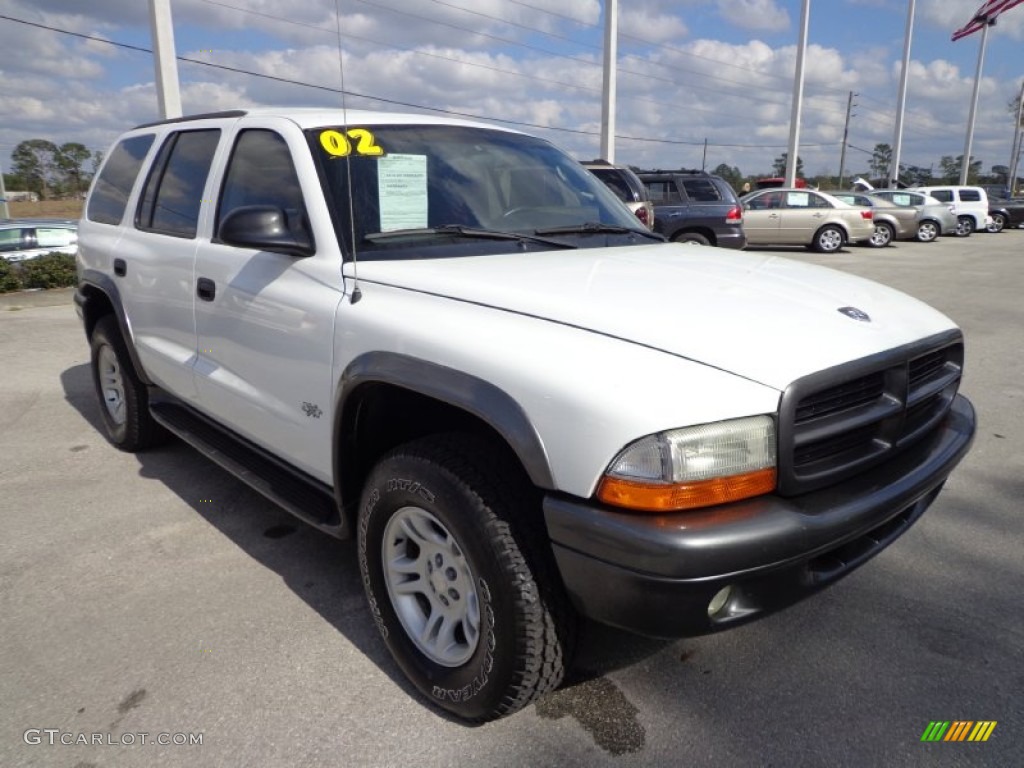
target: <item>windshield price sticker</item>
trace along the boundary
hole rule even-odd
[[[322,131],[319,138],[321,145],[329,155],[336,157],[343,157],[353,154],[360,156],[383,156],[386,152],[377,144],[373,133],[366,129],[356,128],[342,132],[332,129]],[[355,145],[353,150],[353,141]]]

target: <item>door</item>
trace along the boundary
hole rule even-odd
[[[289,224],[314,232],[307,198],[321,195],[303,134],[290,123],[255,118],[241,121],[232,140],[209,238],[202,239],[197,254],[194,285],[198,347],[195,374],[201,408],[230,428],[324,482],[331,482],[332,358],[335,313],[342,296],[341,259],[336,243],[321,235],[313,256],[299,256],[227,245],[217,237],[221,221],[242,206],[272,206],[283,211]],[[304,189],[296,169],[297,159],[306,166],[302,176],[312,185]]]
[[[823,198],[813,192],[805,191],[787,191],[785,195],[782,208],[778,242],[790,244],[808,244],[812,242],[814,235],[827,219],[831,211],[831,205]]]
[[[749,245],[764,245],[779,243],[779,229],[781,221],[781,211],[783,200],[783,193],[776,191],[768,191],[748,198],[744,202],[743,229]]]
[[[135,211],[130,211],[115,253],[113,272],[121,293],[140,359],[147,374],[165,389],[186,400],[194,400],[195,394],[192,372],[196,349],[196,335],[193,310],[193,270],[203,198],[214,156],[222,133],[221,127],[167,132],[149,169]]]

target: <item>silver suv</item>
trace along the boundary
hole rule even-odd
[[[603,160],[594,160],[581,163],[619,197],[644,225],[651,229],[654,229],[654,208],[644,184],[630,168],[613,164]]]

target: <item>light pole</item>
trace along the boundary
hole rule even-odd
[[[982,23],[982,35],[970,109],[959,184],[962,186],[967,184],[976,114],[983,66],[989,28],[995,25],[995,17],[990,17],[983,14],[974,21]]]
[[[796,66],[792,107],[789,143],[785,177],[785,186],[794,188],[798,161],[800,124],[802,108],[804,77],[804,63],[808,37],[810,0],[803,0],[800,39],[797,51]]]
[[[908,12],[905,33],[904,49],[899,87],[893,151],[889,173],[889,181],[888,186],[894,186],[899,177],[899,167],[901,154],[902,138],[911,47],[912,34],[915,11],[916,0],[908,0]]]

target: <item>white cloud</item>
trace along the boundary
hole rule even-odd
[[[790,19],[787,10],[779,6],[776,0],[718,0],[719,13],[726,22],[747,30],[756,31],[778,32],[788,29],[790,25]]]

